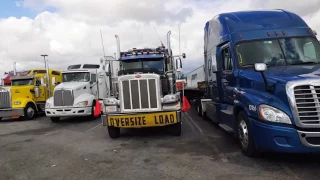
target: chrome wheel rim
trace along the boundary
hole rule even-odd
[[[31,107],[30,106],[27,110],[27,113],[28,117],[33,117],[34,115],[34,109]]]
[[[249,141],[248,128],[246,122],[243,120],[241,120],[239,124],[238,130],[238,134],[240,142],[242,147],[246,149],[248,147]]]

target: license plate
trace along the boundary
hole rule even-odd
[[[13,119],[17,119],[21,116],[19,115],[11,115],[11,118]]]
[[[116,106],[106,106],[106,112],[114,112],[118,109],[117,108]]]
[[[62,115],[66,115],[66,111],[65,113],[63,110]]]
[[[149,127],[164,126],[177,123],[177,113],[175,112],[166,112],[162,113],[158,113],[142,114],[124,115],[108,116],[108,125],[111,126],[125,128],[134,128]]]

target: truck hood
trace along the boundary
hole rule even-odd
[[[64,82],[66,83],[62,83],[55,87],[55,89],[63,89],[61,88],[66,89],[70,89],[77,90],[79,88],[89,85],[89,82]]]
[[[308,79],[319,79],[320,77],[320,64],[315,64],[313,65],[302,65],[304,66],[298,65],[285,66],[273,67],[268,67],[268,69],[264,72],[268,81],[275,83],[281,83],[285,84],[287,82],[295,80]],[[246,77],[250,77],[250,79],[255,80],[261,81],[263,80],[261,74],[256,72],[252,69],[248,70],[241,70],[239,74]]]
[[[34,89],[34,86],[32,85],[28,86],[13,86],[9,89],[11,89],[11,93],[12,99],[13,101],[18,100],[20,100],[27,97],[27,95],[29,99],[30,98],[34,99],[34,97],[32,93],[29,91]]]

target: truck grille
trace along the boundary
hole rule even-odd
[[[123,105],[123,109],[125,110],[129,110],[150,109],[156,109],[158,108],[157,97],[158,96],[157,91],[157,86],[156,79],[135,79],[131,80],[126,80],[122,81],[122,87],[123,91],[122,93]]]
[[[10,108],[11,106],[11,104],[10,91],[8,91],[0,87],[0,108]]]
[[[74,98],[73,95],[72,90],[56,90],[54,93],[54,106],[73,106],[74,102]]]
[[[298,115],[301,123],[302,124],[308,125],[315,124],[319,125],[320,123],[320,86],[304,85],[300,86],[296,86],[294,89],[294,92],[297,110]]]

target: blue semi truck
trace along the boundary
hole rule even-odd
[[[195,100],[199,116],[206,116],[225,130],[234,134],[239,141],[240,146],[245,155],[254,156],[263,151],[269,151],[297,153],[320,152],[320,44],[316,37],[316,32],[311,29],[301,17],[294,13],[283,10],[269,10],[267,11],[245,11],[219,14],[206,23],[204,30],[204,62],[206,90]]]

